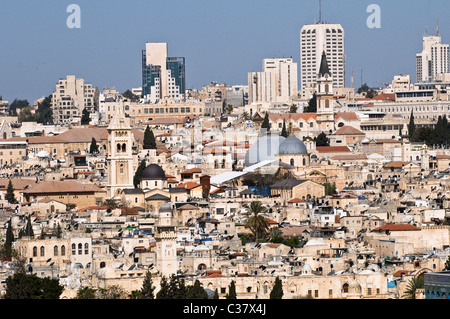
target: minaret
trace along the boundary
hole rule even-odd
[[[159,208],[159,221],[155,228],[155,232],[154,236],[156,240],[156,266],[162,276],[168,277],[173,274],[176,274],[178,269],[177,250],[177,246],[176,239],[177,241],[176,227],[172,224],[173,214],[171,204],[168,201]]]
[[[329,69],[325,51],[323,51],[319,72],[317,76],[317,93],[316,91],[317,99],[317,121],[319,128],[328,134],[330,130],[333,131],[334,129],[334,112],[333,99],[334,95],[333,90],[333,81],[332,74]]]
[[[129,118],[126,118],[124,113],[123,106],[117,106],[116,112],[113,116],[107,129],[108,133],[107,154],[108,152],[107,165],[108,174],[107,193],[107,198],[119,197],[119,190],[128,189],[134,189],[133,180],[133,165],[132,148],[133,142],[132,129]]]

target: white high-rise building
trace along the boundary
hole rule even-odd
[[[294,63],[292,58],[274,58],[270,59],[263,59],[263,72],[248,72],[248,91],[249,103],[261,103],[280,102],[288,103],[292,98],[297,96],[298,88],[297,63]]]
[[[435,81],[440,73],[441,74],[449,73],[449,44],[441,44],[441,37],[437,31],[437,35],[427,35],[423,36],[423,48],[422,52],[416,54],[416,83]]]
[[[300,68],[301,72],[301,90],[314,88],[316,84],[316,79],[320,66],[322,54],[325,50],[330,70],[333,78],[333,84],[334,88],[345,88],[345,36],[343,27],[339,24],[329,24],[321,22],[316,24],[304,25],[300,32],[300,58],[301,64]]]

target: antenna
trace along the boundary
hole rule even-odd
[[[323,22],[322,21],[322,13],[321,4],[321,0],[319,0],[319,23]]]
[[[437,36],[439,36],[439,22],[437,19],[436,33]]]

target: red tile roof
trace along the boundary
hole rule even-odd
[[[377,231],[383,231],[387,230],[392,231],[417,231],[422,229],[409,224],[386,224],[384,225],[383,225],[372,230]]]

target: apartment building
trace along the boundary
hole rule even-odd
[[[303,91],[308,88],[315,88],[317,75],[320,67],[322,52],[326,52],[330,70],[333,78],[333,87],[337,88],[341,88],[345,87],[345,37],[343,27],[339,24],[316,23],[318,24],[304,25],[300,32],[300,56],[301,64],[300,68],[301,72],[301,90]]]
[[[416,54],[416,82],[424,82],[435,81],[438,75],[441,74],[449,73],[449,44],[442,44],[442,40],[438,30],[436,35],[427,35],[423,36],[423,48],[422,52]]]
[[[93,85],[85,82],[85,80],[81,78],[77,78],[73,75],[68,75],[65,79],[60,79],[56,85],[56,89],[52,95],[51,106],[53,113],[53,121],[57,124],[67,124],[76,123],[81,120],[82,113],[84,108],[91,112],[98,109],[99,99],[99,93],[97,88],[93,87]]]

